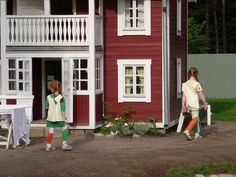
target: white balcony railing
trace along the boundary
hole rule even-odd
[[[88,23],[88,15],[79,15],[75,16],[69,15],[71,16],[7,16],[7,46],[85,46],[89,44]]]

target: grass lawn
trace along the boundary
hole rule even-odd
[[[171,169],[167,172],[166,176],[169,177],[191,177],[197,174],[201,174],[205,175],[223,173],[236,174],[236,163],[220,163],[216,164],[204,164],[200,166],[190,167],[183,167],[178,169],[176,168]],[[216,120],[225,121],[236,121],[236,99],[207,99],[208,103],[211,105],[212,117],[212,121]],[[206,111],[202,110],[200,112],[200,117],[202,120],[206,120]]]
[[[216,174],[224,173],[229,174],[236,174],[236,163],[216,163],[214,164],[209,164],[192,167],[191,168],[189,167],[178,169],[171,169],[167,172],[166,176],[169,177],[192,177],[197,174],[201,174],[205,175]]]
[[[211,106],[212,116],[212,120],[231,121],[236,121],[236,99],[207,99],[208,102]],[[200,113],[200,115],[201,119],[205,120],[206,118],[206,111],[201,110]]]

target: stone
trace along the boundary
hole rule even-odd
[[[206,177],[204,175],[200,174],[196,174],[195,177]]]
[[[138,138],[136,139],[141,138],[141,135],[135,134],[134,133],[132,137],[134,138]]]

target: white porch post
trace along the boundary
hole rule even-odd
[[[96,103],[95,84],[95,28],[94,30],[95,24],[95,1],[93,0],[89,0],[89,15],[88,19],[89,39],[89,51],[88,70],[88,75],[89,81],[88,85],[89,91],[89,127],[91,127],[91,129],[95,129],[96,123]]]
[[[1,16],[1,41],[0,39],[1,45],[1,81],[2,93],[3,95],[6,94],[7,86],[8,85],[7,82],[7,68],[6,51],[6,37],[7,32],[6,25],[7,27],[6,20],[6,0],[0,0]]]
[[[50,7],[51,3],[50,5],[50,0],[44,0],[44,15],[50,15],[51,13],[50,9],[52,9]]]

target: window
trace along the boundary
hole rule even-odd
[[[181,36],[181,29],[182,31],[181,27],[182,29],[181,22],[182,14],[181,16],[182,10],[182,0],[177,0],[177,23],[176,21],[177,25],[177,29],[176,33],[177,31],[177,36]]]
[[[75,91],[87,91],[88,89],[88,63],[87,59],[74,59],[74,63],[73,76],[73,86]]]
[[[16,94],[16,92],[31,92],[31,77],[30,73],[31,67],[30,60],[24,59],[8,59],[8,78],[7,76],[8,82],[8,92]]]
[[[177,82],[176,86],[177,84],[176,88],[178,89],[176,89],[177,93],[176,91],[177,95],[177,99],[180,98],[181,98],[181,94],[182,90],[181,88],[182,84],[182,65],[181,58],[177,58],[176,63],[176,74],[177,78],[176,81]]]
[[[151,102],[151,61],[150,59],[147,59],[143,60],[119,60],[117,61],[118,67],[118,102]]]
[[[95,68],[96,66],[95,71],[96,86],[96,90],[98,91],[101,91],[103,89],[102,86],[102,59],[100,58],[96,58]]]
[[[151,33],[151,0],[119,0],[118,3],[118,36],[129,35],[150,35]]]

